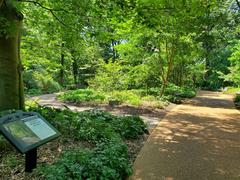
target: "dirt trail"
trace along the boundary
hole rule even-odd
[[[240,180],[240,112],[234,108],[231,96],[215,92],[201,91],[196,97],[184,104],[178,106],[165,116],[159,123],[146,142],[134,164],[134,175],[129,179],[156,180]]]

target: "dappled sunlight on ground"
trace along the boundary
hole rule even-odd
[[[222,95],[219,93],[208,92],[204,91],[199,93],[201,97],[197,97],[189,101],[185,104],[181,105],[174,109],[160,122],[147,141],[135,163],[135,171],[132,179],[162,179],[166,180],[170,178],[178,180],[198,180],[209,179],[213,180],[240,179],[240,113],[235,109],[230,96]]]

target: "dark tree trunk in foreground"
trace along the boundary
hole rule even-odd
[[[0,111],[11,109],[23,109],[24,107],[23,85],[22,76],[22,70],[23,70],[20,59],[20,36],[21,22],[24,16],[19,12],[18,12],[14,6],[10,4],[10,2],[6,0],[0,0]]]

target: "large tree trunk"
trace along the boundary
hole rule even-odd
[[[0,22],[0,111],[12,109],[23,109],[24,107],[23,87],[22,76],[21,74],[23,69],[21,64],[19,51],[20,47],[20,36],[21,22],[23,18],[22,14],[17,11],[8,1],[2,1],[2,4],[0,4],[0,18],[4,20]],[[8,24],[11,24],[10,28],[9,29]]]

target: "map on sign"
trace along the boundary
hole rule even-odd
[[[8,131],[13,137],[13,138],[24,146],[26,146],[39,142],[41,139],[34,133],[33,132],[30,128],[28,128],[24,122],[25,121],[17,120],[3,125],[3,126],[7,132]]]
[[[4,136],[12,142],[20,151],[24,153],[31,149],[39,146],[59,136],[59,132],[53,127],[44,119],[37,115],[33,115],[35,116],[31,116],[17,119],[6,122],[1,125],[0,128]]]

